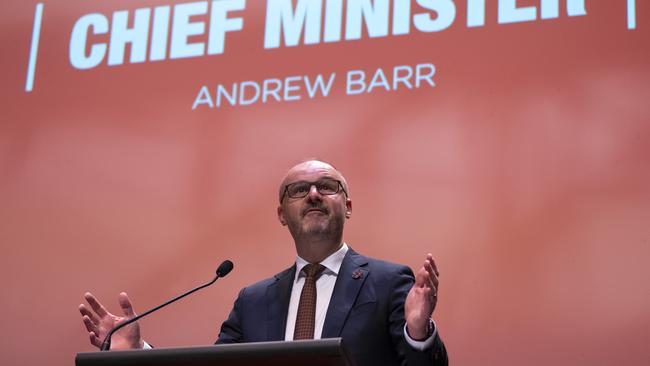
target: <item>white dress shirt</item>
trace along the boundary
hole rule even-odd
[[[344,243],[341,248],[319,263],[326,268],[316,282],[316,311],[315,318],[314,339],[320,339],[328,307],[331,299],[338,274],[344,258],[348,250],[348,246]],[[296,262],[296,272],[290,298],[285,335],[285,340],[293,340],[295,325],[300,297],[304,284],[306,276],[302,270],[309,262],[298,256]]]

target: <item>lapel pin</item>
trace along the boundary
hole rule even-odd
[[[363,272],[360,270],[355,270],[352,274],[352,278],[355,279],[359,279],[363,277]]]

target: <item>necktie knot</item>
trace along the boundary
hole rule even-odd
[[[317,280],[325,269],[326,268],[322,265],[318,263],[312,264],[310,263],[305,266],[302,270],[304,272],[308,279],[310,279]]]

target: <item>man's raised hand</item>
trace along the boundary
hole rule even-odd
[[[409,334],[413,339],[420,340],[426,338],[429,321],[437,303],[438,288],[439,282],[438,283],[439,272],[431,254],[429,253],[422,267],[415,273],[415,283],[408,294],[405,303],[405,317]]]
[[[124,315],[123,317],[114,315],[107,311],[105,307],[90,292],[86,292],[84,297],[90,307],[84,304],[80,304],[79,309],[84,324],[89,334],[91,344],[100,348],[106,336],[112,329],[123,321],[135,316],[132,306],[127,294],[123,292],[119,294],[119,303]],[[144,343],[140,335],[139,323],[135,322],[119,330],[112,336],[111,349],[130,349],[143,348]]]

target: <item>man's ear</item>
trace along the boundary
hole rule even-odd
[[[286,227],[287,223],[284,217],[283,210],[282,206],[280,204],[277,209],[278,218],[280,222],[284,227],[285,225]]]
[[[346,211],[345,216],[348,220],[351,216],[352,212],[352,203],[351,199],[347,198],[346,201]]]

